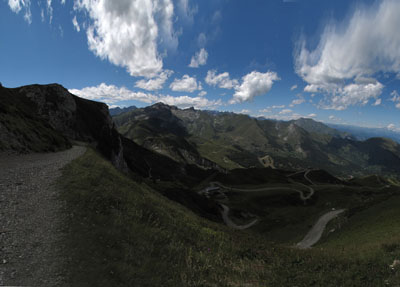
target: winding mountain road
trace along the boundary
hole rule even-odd
[[[65,205],[59,198],[59,191],[55,184],[56,180],[61,174],[61,168],[84,153],[87,148],[75,146],[69,150],[53,153],[14,155],[0,154],[0,286],[66,286],[64,265],[67,260],[63,253],[63,225],[66,218]]]
[[[301,249],[305,249],[309,248],[313,245],[318,242],[321,237],[326,226],[329,221],[337,217],[337,216],[345,211],[345,209],[339,209],[341,210],[337,210],[331,211],[321,216],[316,223],[312,228],[307,234],[301,242],[297,243],[297,247]]]
[[[220,205],[223,209],[221,212],[222,217],[226,225],[232,228],[239,230],[243,230],[248,228],[252,226],[257,223],[258,219],[256,219],[249,223],[244,225],[238,225],[231,220],[228,215],[229,213],[229,207],[223,204],[220,204]]]
[[[225,186],[219,182],[210,182],[211,187],[212,186],[218,186],[221,188],[232,191],[247,192],[253,192],[274,191],[274,190],[281,191],[291,191],[298,192],[302,200],[305,201],[312,197],[312,196],[315,192],[313,188],[312,187],[301,184],[303,186],[308,189],[309,189],[309,193],[306,195],[304,195],[304,191],[298,189],[286,187],[267,187],[251,189],[247,189],[230,187]]]

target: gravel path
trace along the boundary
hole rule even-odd
[[[62,244],[61,244],[64,213],[64,203],[57,198],[59,194],[54,184],[56,179],[61,175],[60,168],[84,153],[87,148],[75,146],[72,149],[56,153],[15,155],[0,154],[0,286],[8,285],[29,286],[64,286],[63,260],[61,256]]]

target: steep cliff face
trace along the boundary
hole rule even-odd
[[[0,150],[9,150],[23,153],[33,151],[37,152],[48,151],[55,151],[65,149],[71,146],[67,138],[60,132],[54,129],[47,120],[46,120],[37,113],[36,103],[19,92],[19,89],[8,89],[0,86]]]
[[[0,138],[0,149],[22,151],[26,152],[33,151],[45,151],[69,148],[71,140],[87,142],[96,147],[104,156],[112,161],[116,167],[122,170],[127,169],[123,156],[122,142],[119,134],[116,130],[109,114],[107,105],[77,97],[68,92],[65,88],[57,84],[48,85],[31,85],[12,89],[0,88],[0,131],[2,131]],[[32,142],[37,143],[32,146]]]
[[[194,164],[180,163],[136,144],[118,133],[110,115],[107,105],[100,103],[80,98],[70,93],[63,87],[57,84],[48,85],[32,85],[11,89],[0,87],[0,150],[11,150],[19,152],[46,151],[62,150],[71,146],[71,141],[80,141],[88,143],[99,151],[104,157],[108,159],[120,170],[128,173],[132,172],[143,178],[150,178],[154,180],[178,181],[190,184],[210,175],[214,171],[201,169]]]

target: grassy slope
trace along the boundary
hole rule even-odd
[[[396,255],[396,258],[400,258],[400,226],[399,222],[400,218],[400,197],[396,196],[377,205],[360,212],[349,218],[347,222],[343,226],[340,232],[332,234],[329,241],[323,242],[320,246],[328,248],[332,248],[348,252],[369,253],[378,250],[387,251]]]
[[[70,256],[71,286],[320,286],[384,286],[384,280],[398,280],[396,273],[391,272],[387,266],[393,259],[388,257],[374,256],[363,258],[355,256],[337,256],[334,251],[321,252],[318,248],[311,251],[302,251],[270,244],[257,234],[233,231],[223,226],[198,217],[182,206],[166,199],[143,184],[137,184],[115,170],[113,166],[90,149],[84,156],[74,161],[64,169],[60,184],[64,190],[63,197],[66,201],[70,219],[66,226],[68,231],[67,236]]]

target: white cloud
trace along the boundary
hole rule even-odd
[[[190,8],[189,0],[178,0],[177,6],[180,15],[183,19],[185,21],[189,24],[193,24],[195,14],[198,12],[198,7],[195,5],[191,7]]]
[[[393,90],[390,95],[393,97],[390,99],[390,100],[394,102],[400,101],[400,97],[399,93],[395,90]]]
[[[251,111],[247,109],[243,109],[237,113],[242,114],[249,114],[250,112]]]
[[[340,122],[341,120],[341,118],[339,118],[333,115],[330,115],[329,118],[331,121]]]
[[[292,91],[296,89],[297,89],[298,86],[297,85],[293,85],[290,89]]]
[[[134,92],[124,87],[117,87],[113,85],[108,85],[102,82],[99,86],[87,87],[80,90],[78,89],[69,89],[69,92],[77,96],[91,100],[101,101],[106,103],[111,104],[122,101],[133,100],[149,103],[156,102],[159,98],[156,96],[151,94],[140,92]]]
[[[203,97],[195,97],[183,96],[175,97],[168,95],[164,96],[160,96],[158,100],[160,102],[162,102],[169,105],[173,105],[184,108],[190,107],[201,108],[214,108],[221,105],[222,104],[220,100],[217,101],[213,100],[208,100],[207,98]]]
[[[207,41],[207,37],[206,37],[205,33],[201,32],[203,33],[200,33],[197,40],[198,44],[200,47],[204,47],[205,46]]]
[[[72,20],[72,21],[74,28],[77,32],[80,32],[80,27],[78,22],[77,21],[76,16],[75,15],[73,19]]]
[[[312,114],[307,115],[307,117],[312,118],[318,117],[316,116],[318,115],[314,113],[310,113]]]
[[[91,22],[86,29],[89,48],[94,54],[102,59],[106,59],[115,65],[125,67],[132,76],[154,77],[162,71],[163,62],[157,47],[160,45],[169,49],[177,48],[178,40],[173,28],[173,18],[174,8],[171,0],[150,0],[122,1],[102,0],[98,1],[88,0],[75,0],[74,9],[82,12],[90,18]]]
[[[379,4],[368,10],[364,8],[358,8],[352,16],[346,26],[331,24],[327,26],[316,49],[310,51],[306,46],[305,40],[301,42],[296,56],[296,71],[308,84],[304,90],[310,92],[323,92],[326,98],[325,108],[339,109],[346,109],[349,105],[364,104],[371,99],[375,99],[380,95],[383,85],[373,78],[380,72],[396,73],[400,72],[400,35],[397,30],[400,25],[400,2],[393,0],[382,0]]]
[[[400,109],[400,97],[399,93],[395,90],[394,91],[393,90],[391,94],[392,98],[390,100],[395,103],[396,108]]]
[[[235,92],[232,98],[229,103],[232,104],[238,103],[251,100],[257,96],[263,95],[269,92],[273,85],[274,81],[281,80],[275,72],[270,72],[262,73],[254,71],[242,77],[242,82],[240,86],[235,87]]]
[[[295,120],[300,118],[304,118],[306,116],[296,113],[291,113],[293,114],[287,113],[289,114],[280,114],[268,115],[267,118],[272,119],[286,121]]]
[[[61,4],[64,5],[65,4],[65,0],[61,0]]]
[[[208,52],[203,48],[201,48],[199,52],[198,52],[193,56],[192,56],[190,64],[187,66],[194,68],[198,68],[198,67],[206,64],[208,56]]]
[[[283,115],[291,113],[292,113],[294,112],[290,109],[284,109],[278,113],[282,115]]]
[[[32,22],[32,16],[30,7],[31,5],[31,1],[29,0],[8,0],[8,4],[10,8],[13,12],[17,14],[23,9],[25,13],[24,14],[24,18],[30,25]]]
[[[198,83],[195,77],[190,77],[189,75],[185,75],[180,79],[174,79],[174,80],[170,85],[170,87],[172,91],[189,92],[193,92],[197,90],[202,90],[202,88],[201,83]]]
[[[53,15],[52,0],[48,0],[46,1],[47,7],[47,13],[49,16],[49,22],[51,25],[52,21]]]
[[[132,91],[124,87],[117,87],[113,85],[108,85],[102,82],[100,85],[81,89],[70,89],[69,92],[80,97],[103,102],[111,106],[115,106],[117,102],[134,100],[150,104],[158,102],[162,102],[169,105],[174,105],[180,107],[210,108],[214,108],[221,105],[221,101],[210,100],[204,97],[195,97],[183,96],[175,97],[168,95],[154,95],[149,93],[137,92]]]
[[[376,98],[375,104],[374,102],[373,106],[377,106],[381,104],[382,100],[383,99],[379,98],[377,100]]]
[[[330,99],[327,103],[322,102],[319,106],[326,109],[345,110],[348,106],[357,105],[366,105],[370,99],[376,99],[382,94],[383,85],[378,82],[366,84],[366,83],[357,84],[359,83],[354,83],[347,85],[340,89],[340,93],[332,95]]]
[[[392,123],[388,125],[387,128],[388,129],[394,131],[396,131],[397,130],[395,125]]]
[[[259,110],[260,113],[270,113],[271,112],[271,108],[267,107],[267,108]]]
[[[150,79],[146,80],[144,79],[140,80],[135,83],[135,86],[139,88],[151,91],[162,89],[164,84],[169,77],[173,74],[173,71],[169,70],[164,70],[164,71],[160,73],[157,77]]]
[[[270,108],[275,109],[281,109],[285,108],[285,105],[274,105]]]
[[[305,99],[303,97],[299,97],[301,98],[295,99],[293,100],[289,106],[290,107],[294,107],[295,105],[299,105],[305,102]]]
[[[208,93],[206,91],[202,91],[197,95],[201,97],[202,97],[206,95]]]
[[[205,81],[208,85],[213,86],[217,86],[220,88],[228,89],[232,89],[238,86],[239,84],[238,80],[234,79],[230,79],[230,76],[228,72],[226,72],[218,74],[216,70],[209,70],[205,79]]]
[[[217,11],[215,11],[211,19],[211,22],[214,24],[216,24],[221,21],[222,17],[221,13],[218,9]]]

